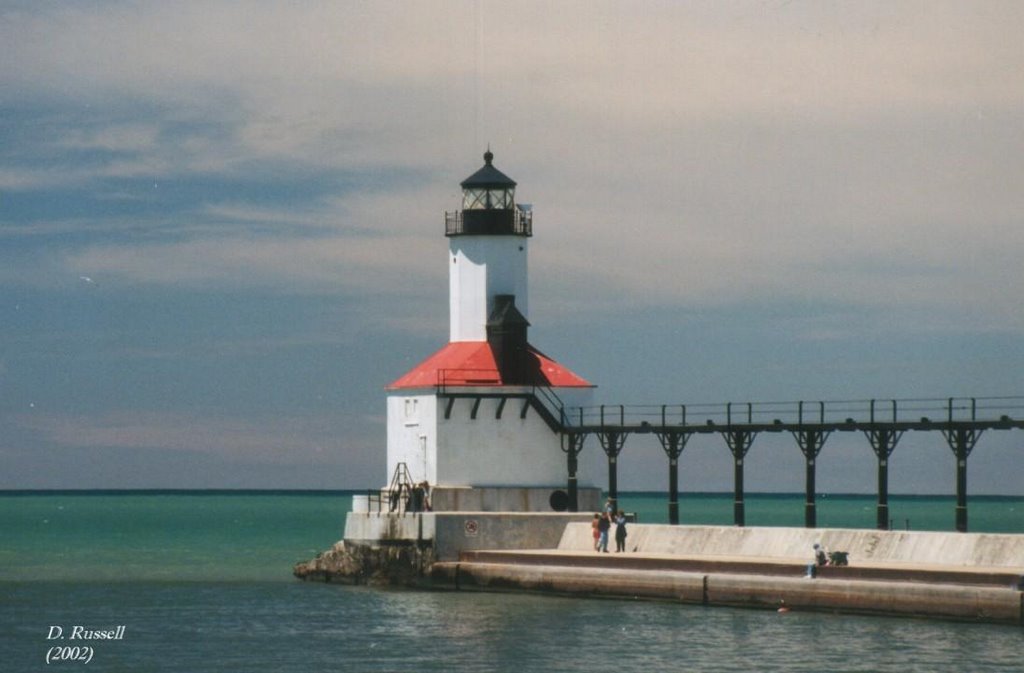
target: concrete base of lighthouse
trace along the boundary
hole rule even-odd
[[[415,586],[431,584],[429,569],[436,562],[457,560],[462,552],[482,550],[514,550],[554,548],[559,543],[568,524],[590,522],[593,512],[566,513],[457,511],[453,512],[394,513],[350,512],[346,518],[344,539],[312,560],[296,565],[292,572],[301,579],[354,584],[381,584]]]
[[[578,494],[580,512],[554,512],[550,505],[551,488],[476,487],[472,488],[437,487],[430,493],[434,510],[429,512],[369,511],[368,496],[354,496],[353,509],[346,516],[344,539],[315,559],[296,565],[294,572],[299,578],[350,583],[418,585],[430,581],[426,572],[434,562],[457,560],[462,552],[481,550],[513,550],[553,548],[559,543],[569,523],[588,523],[600,506],[601,490],[596,488],[581,488]]]
[[[433,560],[456,560],[461,552],[488,549],[516,550],[556,547],[569,523],[587,523],[593,518],[593,513],[550,513],[468,512],[432,512],[403,514],[349,513],[346,520],[345,543],[347,547],[381,547],[416,546],[422,549],[430,549]]]

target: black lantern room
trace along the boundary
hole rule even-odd
[[[493,153],[488,149],[484,155],[485,165],[462,182],[463,202],[461,211],[446,213],[446,236],[475,235],[505,235],[532,236],[532,213],[528,208],[516,205],[514,199],[516,182],[493,166]]]

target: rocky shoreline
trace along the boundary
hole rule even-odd
[[[301,580],[358,585],[420,586],[434,561],[433,547],[422,545],[392,545],[377,547],[358,545],[348,545],[343,541],[339,541],[312,560],[297,563],[293,568],[293,575]]]

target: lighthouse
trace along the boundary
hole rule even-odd
[[[589,405],[595,386],[537,349],[529,340],[528,255],[534,220],[532,208],[516,202],[516,182],[494,166],[494,154],[488,148],[481,168],[462,181],[462,209],[445,213],[445,233],[448,243],[446,264],[449,270],[449,342],[387,386],[387,467],[389,488],[398,482],[429,483],[433,511],[515,511],[538,512],[565,509],[567,472],[560,422],[564,408]],[[581,510],[596,509],[601,492],[595,483],[599,462],[596,455],[580,461],[578,504]]]

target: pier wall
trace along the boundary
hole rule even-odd
[[[627,549],[632,552],[685,556],[743,556],[810,560],[813,544],[818,542],[830,550],[848,552],[851,566],[861,562],[882,563],[907,563],[958,566],[1024,568],[1024,535],[915,531],[889,531],[854,529],[756,528],[719,526],[671,526],[652,524],[629,525]],[[590,523],[572,523],[567,526],[558,546],[561,551],[586,551],[593,549]]]
[[[564,483],[554,487],[464,487],[436,486],[431,489],[431,502],[434,512],[480,511],[487,512],[551,512],[551,495],[554,490],[565,488]],[[579,487],[577,498],[579,511],[598,511],[601,506],[602,491],[598,488]]]
[[[350,548],[354,546],[375,547],[410,545],[431,546],[436,560],[454,560],[463,551],[486,549],[498,550],[515,549],[554,549],[564,536],[567,524],[585,521],[589,532],[589,522],[593,515],[588,513],[486,512],[463,511],[396,514],[350,512],[346,518],[344,543]]]
[[[830,580],[806,581],[801,579],[744,574],[661,571],[644,571],[613,567],[585,567],[507,563],[470,563],[442,562],[433,564],[430,572],[435,581],[444,582],[462,590],[493,591],[524,591],[561,594],[651,599],[703,605],[792,610],[829,611],[857,614],[924,617],[1018,625],[1022,625],[1022,592],[1008,587],[999,587],[888,581]]]

